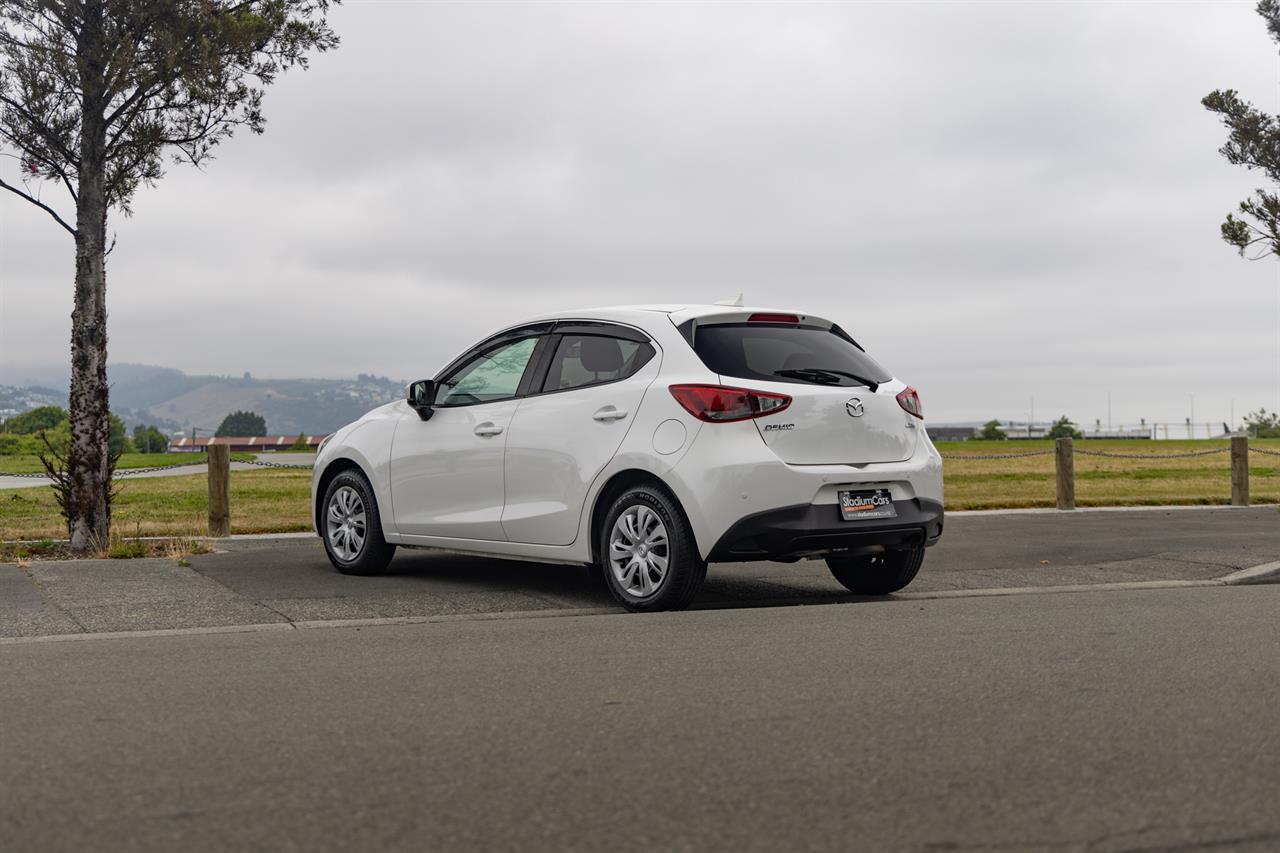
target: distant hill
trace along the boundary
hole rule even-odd
[[[216,429],[225,415],[236,410],[252,410],[266,418],[268,432],[275,434],[319,434],[333,431],[375,407],[401,397],[404,383],[381,377],[362,374],[353,379],[259,379],[246,374],[240,377],[194,376],[175,369],[149,365],[122,363],[108,366],[112,409],[130,427],[138,423],[153,423],[170,432],[191,428]],[[0,386],[0,417],[51,403],[66,406],[66,388],[69,383],[65,368],[29,367],[0,369]]]

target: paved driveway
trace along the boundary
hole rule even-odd
[[[190,569],[169,560],[95,561],[0,566],[0,636],[162,629],[351,619],[587,610],[616,607],[601,583],[581,567],[516,562],[401,549],[385,576],[364,578],[343,576],[331,569],[315,536],[227,540],[218,545],[227,552],[190,558]],[[913,594],[979,589],[1160,581],[1202,581],[1280,559],[1280,512],[1270,507],[1151,511],[950,515],[942,543],[930,551],[920,575],[907,591]],[[713,565],[695,608],[717,608],[847,601],[852,598],[833,580],[820,560],[789,564],[769,563]]]

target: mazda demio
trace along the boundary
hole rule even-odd
[[[501,330],[466,350],[433,377],[409,384],[405,399],[382,406],[333,434],[319,449],[313,477],[314,523],[332,563],[341,572],[366,576],[385,569],[398,546],[432,548],[517,559],[598,566],[616,601],[633,612],[678,609],[692,601],[711,562],[824,559],[834,578],[854,593],[885,596],[908,585],[943,532],[942,460],[925,432],[920,396],[876,362],[850,334],[829,319],[797,312],[711,305],[620,307],[547,315]]]

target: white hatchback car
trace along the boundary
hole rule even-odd
[[[613,596],[628,610],[680,609],[694,597],[711,562],[824,558],[838,582],[858,594],[887,594],[908,585],[943,529],[942,460],[926,434],[918,394],[877,364],[850,335],[829,320],[806,314],[715,305],[611,308],[544,316],[495,333],[454,359],[433,379],[411,383],[405,400],[380,407],[335,433],[320,448],[313,475],[314,522],[333,564],[344,573],[369,574],[385,569],[397,546],[439,548],[501,557],[599,566]]]

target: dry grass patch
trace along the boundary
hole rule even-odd
[[[207,474],[124,480],[113,508],[113,528],[133,536],[161,536],[191,539],[207,535]],[[231,472],[231,524],[233,533],[291,532],[310,529],[310,469],[267,469]],[[0,491],[0,542],[66,538],[65,522],[59,514],[51,487],[39,487]]]
[[[83,558],[94,559],[135,559],[153,557],[165,557],[177,560],[181,565],[187,565],[185,558],[192,555],[210,553],[214,550],[207,540],[185,537],[173,537],[158,539],[147,539],[114,537],[110,543],[88,554],[77,554],[71,551],[68,543],[64,541],[42,540],[31,542],[10,542],[0,543],[0,562],[16,562],[21,568],[35,561],[62,560]]]
[[[1077,441],[1077,449],[1137,454],[1148,458],[1114,459],[1075,454],[1077,504],[1081,506],[1227,504],[1230,498],[1229,453],[1223,452],[1201,457],[1166,459],[1160,455],[1226,446],[1222,441],[1165,441],[1155,442]],[[1051,454],[1017,459],[984,460],[963,458],[985,454],[1014,453],[1051,449],[1051,442],[941,442],[938,447],[948,458],[944,465],[947,510],[1054,506],[1054,458]],[[164,536],[177,543],[195,543],[207,533],[207,477],[199,475],[125,480],[113,511],[113,527],[129,535],[115,544],[120,557],[143,546],[129,544],[140,537]],[[310,531],[310,469],[264,469],[231,473],[231,526],[233,534]],[[67,535],[50,487],[0,491],[0,542],[23,540],[58,540]],[[1280,457],[1250,454],[1251,497],[1254,503],[1280,503]],[[18,548],[27,549],[23,559],[47,559],[39,543],[0,547],[0,559],[18,559]],[[1254,446],[1280,451],[1280,440],[1252,442]],[[179,544],[173,556],[180,559],[188,546]]]
[[[1226,442],[1220,441],[1077,441],[1074,460],[1077,506],[1201,504],[1229,504],[1230,496],[1229,454]],[[1053,449],[1052,441],[1011,441],[1003,442],[947,442],[937,445],[943,454],[947,509],[977,509],[1019,507],[1052,507],[1055,503],[1055,460],[1052,454],[1022,458],[987,460],[966,457]],[[1250,453],[1250,490],[1253,503],[1280,503],[1280,457]],[[1129,454],[1145,458],[1125,459],[1089,456],[1079,450]],[[1223,451],[1198,457],[1161,458],[1166,454],[1202,451],[1219,448]],[[1254,440],[1250,445],[1280,452],[1280,440]]]

